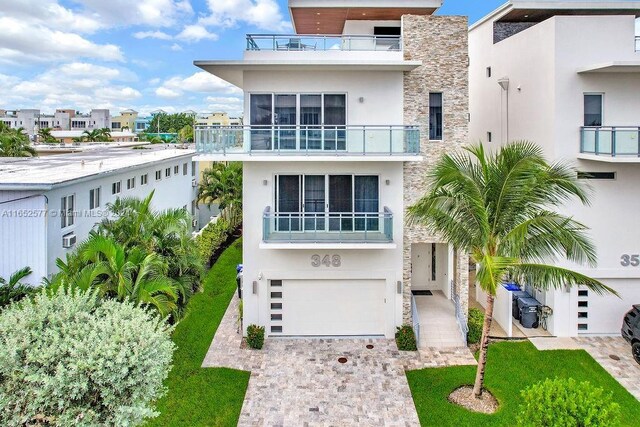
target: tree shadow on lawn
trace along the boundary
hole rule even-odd
[[[406,372],[407,377],[419,418],[422,426],[516,426],[519,409],[521,390],[548,377],[573,378],[578,381],[588,381],[595,385],[613,393],[613,398],[622,408],[621,426],[637,425],[640,415],[640,402],[623,387],[592,358],[585,350],[563,350],[539,351],[529,341],[525,342],[503,342],[491,344],[489,348],[485,380],[485,387],[490,390],[500,403],[500,407],[495,414],[488,415],[471,412],[446,400],[454,389],[465,384],[474,384],[476,366],[460,366],[441,368],[430,368]]]

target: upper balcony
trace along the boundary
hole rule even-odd
[[[583,159],[625,163],[640,163],[640,126],[596,126],[592,127],[581,127],[580,155],[578,157]]]
[[[420,161],[420,131],[418,126],[364,126],[342,125],[269,125],[263,126],[196,127],[195,132],[196,151],[202,156],[212,160],[277,161],[285,159],[291,161],[352,160],[357,159],[376,161]]]

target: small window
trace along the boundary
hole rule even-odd
[[[117,182],[112,183],[112,193],[113,195],[118,194],[121,192],[121,181],[117,181]]]
[[[100,187],[93,189],[90,190],[89,199],[89,206],[90,210],[96,209],[96,208],[100,207]]]
[[[492,76],[492,71],[491,67],[486,67],[486,77],[489,78]]]
[[[588,325],[584,323],[580,323],[579,325],[578,323],[578,330],[581,331],[587,331],[588,329]]]
[[[61,198],[61,227],[64,228],[68,227],[74,224],[75,214],[75,195],[69,195]]]
[[[157,170],[155,173],[155,177],[156,181],[161,180],[162,178],[162,174],[161,170]]]
[[[578,307],[583,308],[587,308],[588,306],[588,301],[578,301]]]
[[[278,310],[282,309],[282,303],[271,303],[271,309]]]
[[[270,281],[271,287],[282,287],[282,281],[280,280],[272,280]]]
[[[430,140],[442,140],[443,130],[443,98],[442,93],[429,93],[429,136]]]
[[[171,168],[169,167],[170,168],[166,168],[165,171],[165,177],[170,177],[171,175]]]
[[[191,164],[191,176],[195,177],[196,171],[196,166],[195,161],[192,161]]]
[[[492,134],[491,132],[487,132],[487,142],[492,142]]]
[[[280,313],[276,314],[271,314],[271,320],[274,321],[281,321],[282,319],[282,314]]]
[[[588,312],[578,312],[578,318],[588,318]]]
[[[175,165],[174,168],[174,175],[178,175],[179,173],[179,165]]]
[[[131,190],[131,189],[135,188],[135,178],[130,178],[128,179],[127,180],[127,190]]]
[[[271,326],[271,332],[274,333],[282,333],[282,326]]]
[[[584,94],[584,126],[602,126],[603,120],[603,94]]]
[[[188,163],[184,163],[183,166],[183,174],[185,177],[188,173]]]
[[[602,180],[615,180],[616,176],[616,172],[583,172],[579,171],[581,172],[577,172],[577,179]]]
[[[588,290],[578,290],[578,296],[581,297],[588,297]]]
[[[140,176],[140,186],[147,185],[148,181],[148,174],[144,174]]]
[[[282,297],[282,292],[271,292],[271,298],[276,299],[281,299]]]

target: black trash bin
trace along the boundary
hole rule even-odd
[[[537,328],[539,324],[538,314],[540,303],[535,299],[530,297],[528,298],[522,298],[518,299],[518,305],[520,312],[520,321],[521,325],[525,328]]]
[[[530,294],[525,291],[512,291],[512,315],[515,319],[520,320],[520,310],[518,304],[518,300],[521,298],[530,298],[531,296]]]

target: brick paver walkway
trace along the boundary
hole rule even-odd
[[[240,349],[241,336],[237,333],[237,311],[238,299],[234,297],[220,325],[202,367],[227,367],[251,371],[251,376],[238,425],[265,425],[300,426],[305,425],[418,426],[418,419],[404,371],[429,367],[475,364],[475,360],[467,348],[452,348],[441,350],[426,348],[416,352],[399,352],[393,339],[267,339],[262,351]],[[337,362],[340,357],[347,357],[347,363]],[[367,349],[366,345],[373,345],[373,349]]]

